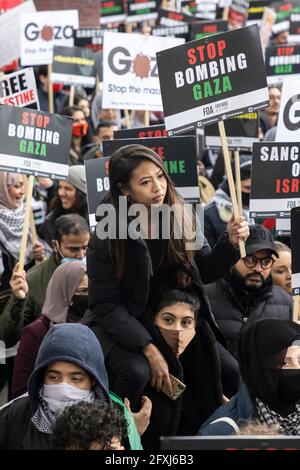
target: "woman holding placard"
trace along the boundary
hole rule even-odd
[[[202,297],[200,314],[207,319],[218,340],[222,342],[222,337],[213,317],[202,282],[207,283],[221,276],[235,264],[239,256],[236,248],[240,239],[246,240],[249,232],[248,225],[242,218],[228,223],[228,233],[224,233],[212,252],[202,233],[196,232],[197,219],[178,194],[157,153],[141,145],[128,145],[120,149],[110,158],[109,167],[110,191],[100,209],[104,209],[103,216],[109,212],[109,217],[100,220],[90,242],[88,253],[89,301],[89,314],[84,318],[84,322],[91,327],[98,337],[104,351],[113,389],[120,396],[129,398],[134,408],[138,408],[140,395],[151,376],[151,385],[160,390],[164,381],[171,388],[167,363],[162,355],[154,345],[150,334],[140,321],[140,317],[146,310],[152,293],[156,292],[157,288],[171,280],[178,288],[187,287],[193,282],[197,284]],[[156,225],[151,216],[162,206],[168,212],[171,208],[175,211]],[[138,224],[134,225],[137,221],[137,212],[133,212],[137,206],[141,214]],[[224,361],[227,352],[219,343]],[[169,237],[164,237],[162,231],[169,228]],[[197,242],[201,239],[202,244],[195,248],[195,235]],[[109,226],[115,215],[118,222]],[[235,382],[236,377],[228,379],[228,383]],[[176,231],[183,228],[179,237]]]

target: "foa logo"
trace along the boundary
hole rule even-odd
[[[59,26],[52,26],[46,25],[40,28],[36,23],[32,22],[26,25],[25,31],[25,35],[26,39],[30,41],[34,41],[38,39],[38,38],[43,40],[47,42],[49,41],[58,40],[69,39],[73,38],[73,28],[71,25]]]

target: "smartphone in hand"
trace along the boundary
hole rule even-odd
[[[162,392],[166,394],[169,398],[173,400],[177,400],[179,398],[186,388],[185,384],[171,374],[169,374],[169,376],[172,386],[173,393],[170,395],[166,386],[165,382],[163,382],[162,387]]]

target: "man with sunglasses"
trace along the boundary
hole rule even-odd
[[[281,287],[273,285],[271,274],[271,268],[274,262],[279,256],[276,251],[271,233],[261,225],[256,224],[249,227],[250,233],[246,243],[246,257],[239,260],[228,275],[216,282],[205,286],[211,304],[212,310],[218,324],[226,339],[229,351],[236,356],[236,351],[238,336],[244,324],[263,318],[292,319],[292,305],[291,298]]]

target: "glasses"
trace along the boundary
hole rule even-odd
[[[257,258],[256,256],[252,255],[247,255],[243,260],[246,267],[250,269],[255,267],[258,263],[260,263],[261,269],[265,270],[271,268],[275,260],[275,259],[274,255],[269,256],[261,258]]]

